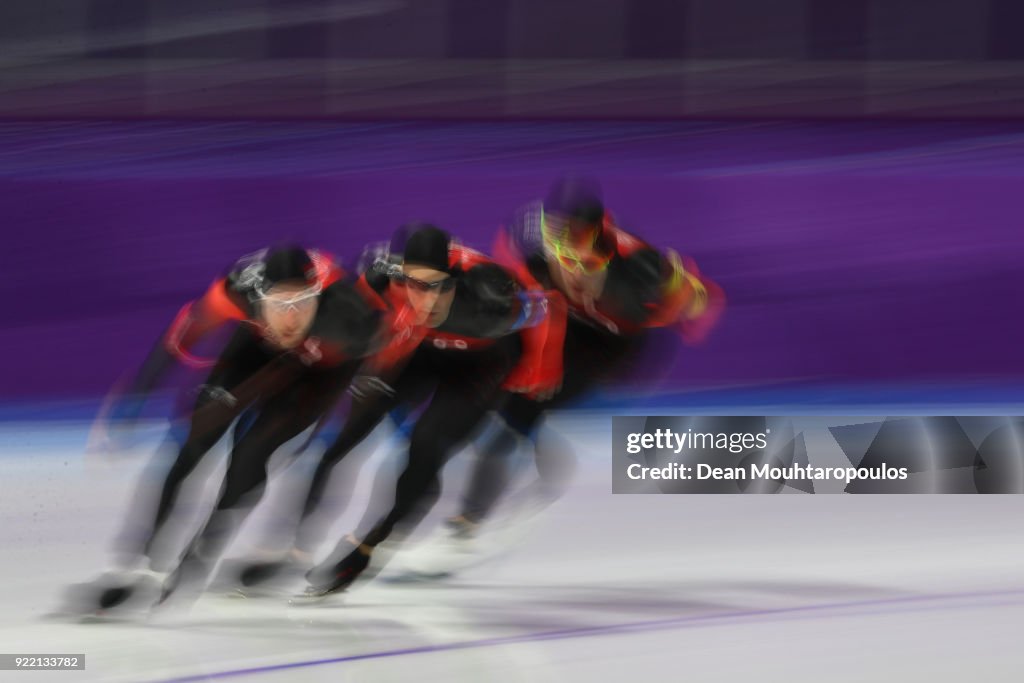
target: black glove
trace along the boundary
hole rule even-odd
[[[223,387],[215,385],[204,384],[199,387],[200,402],[203,404],[214,402],[218,403],[228,408],[234,408],[238,402],[237,398],[229,391]]]
[[[348,390],[351,395],[359,400],[367,400],[381,396],[392,398],[395,396],[395,390],[389,384],[379,377],[371,375],[358,375],[352,379]]]

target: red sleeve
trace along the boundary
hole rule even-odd
[[[232,320],[246,320],[247,314],[228,296],[226,279],[220,278],[214,282],[202,297],[185,305],[179,312],[164,338],[164,348],[182,362],[193,367],[206,367],[213,364],[213,360],[198,358],[190,354],[190,350],[200,339],[225,323]]]
[[[674,270],[667,285],[665,298],[662,304],[649,321],[649,326],[661,326],[676,325],[684,341],[690,344],[697,344],[703,342],[717,324],[725,310],[726,298],[723,289],[701,273],[692,259],[680,257],[671,251],[669,260]]]
[[[384,295],[373,288],[369,283],[364,272],[358,279],[355,284],[355,289],[370,305],[379,310],[386,310],[393,307]]]
[[[547,314],[539,324],[523,329],[520,333],[523,345],[523,351],[518,363],[509,374],[502,386],[506,390],[526,394],[531,397],[557,388],[561,384],[563,373],[563,355],[567,321],[568,307],[566,300],[562,294],[554,289],[545,292],[547,307]]]
[[[392,376],[405,364],[425,337],[428,331],[425,326],[414,324],[413,319],[415,313],[410,306],[401,306],[390,318],[385,329],[388,341],[385,346],[367,360],[366,365],[367,373],[382,376]]]
[[[529,396],[556,388],[560,384],[563,373],[563,354],[568,312],[568,305],[564,296],[555,289],[545,290],[531,273],[522,255],[513,243],[507,230],[503,228],[498,232],[493,249],[496,262],[512,271],[521,284],[528,290],[542,292],[546,298],[547,314],[542,322],[537,325],[523,329],[520,333],[523,345],[523,352],[518,363],[506,379],[503,386],[506,390],[525,393]]]

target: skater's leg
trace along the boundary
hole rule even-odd
[[[158,559],[163,553],[157,549],[157,542],[174,506],[183,482],[209,450],[223,435],[230,425],[233,416],[226,414],[221,417],[219,426],[207,423],[194,426],[167,474],[162,485],[151,526],[141,548],[141,554],[152,559]]]
[[[244,435],[232,450],[223,488],[211,517],[190,545],[180,566],[182,572],[190,571],[193,582],[203,580],[251,510],[263,495],[267,479],[267,464],[275,452],[284,444],[312,426],[333,405],[351,373],[343,371],[309,372],[295,380],[294,384],[266,401]]]
[[[298,529],[296,533],[296,545],[308,552],[313,550],[313,546],[320,540],[312,529],[317,525],[314,517],[323,503],[327,486],[336,467],[355,448],[376,428],[386,415],[392,399],[383,396],[362,400],[354,400],[348,419],[337,438],[325,451],[318,462],[302,504],[302,510]]]
[[[461,511],[455,521],[472,525],[480,524],[491,512],[508,486],[510,460],[522,440],[531,433],[543,414],[544,408],[543,404],[519,395],[509,395],[506,399],[500,412],[501,418],[480,446],[463,500]]]
[[[352,402],[349,416],[339,436],[323,454],[311,480],[296,533],[294,547],[298,554],[305,557],[311,556],[323,539],[323,533],[332,520],[325,519],[322,510],[327,486],[339,464],[370,434],[389,413],[395,418],[400,430],[406,414],[430,395],[436,383],[431,359],[417,352],[395,382],[391,393],[370,390],[359,392]],[[362,462],[353,462],[340,473],[347,481],[343,485],[349,490]],[[372,501],[380,500],[375,492]],[[335,509],[334,516],[340,513]]]
[[[408,461],[395,486],[394,502],[390,510],[371,530],[362,543],[350,536],[343,539],[329,559],[308,573],[307,578],[315,585],[310,593],[339,590],[352,582],[367,567],[374,548],[388,538],[398,527],[403,534],[409,532],[412,519],[421,517],[435,502],[440,492],[439,473],[450,454],[454,453],[458,444],[468,436],[486,413],[487,406],[468,398],[465,394],[442,382],[426,410],[417,422],[411,437]]]
[[[442,375],[430,403],[417,421],[410,439],[408,461],[396,484],[394,504],[389,512],[362,541],[371,548],[390,536],[396,525],[405,522],[414,509],[429,510],[440,494],[439,474],[445,463],[474,432],[500,395],[500,384],[510,367],[518,346],[494,349],[474,362],[464,364],[455,362],[448,368],[442,367]]]
[[[444,464],[472,434],[500,396],[500,386],[517,359],[520,351],[518,339],[507,336],[485,350],[476,352],[436,352],[435,371],[438,378],[437,387],[428,405],[416,423],[411,436],[408,461],[396,484],[394,504],[388,513],[353,550],[338,562],[331,558],[306,574],[312,585],[306,591],[310,597],[346,589],[369,564],[369,559],[375,547],[388,538],[400,524],[403,533],[410,531],[409,522],[417,517],[418,510],[428,509],[439,493],[438,476]]]
[[[371,494],[368,504],[355,528],[354,537],[361,538],[365,537],[375,525],[393,506],[396,482],[407,461],[409,446],[409,440],[419,412],[411,416],[408,411],[393,411],[392,418],[396,424],[396,432],[391,443],[387,447],[387,452],[376,472],[371,488]]]
[[[142,534],[131,534],[136,538],[142,536],[142,540],[132,543],[128,550],[130,557],[121,559],[125,567],[140,570],[131,576],[124,576],[122,571],[112,586],[109,579],[101,579],[95,596],[85,598],[83,609],[109,609],[123,604],[136,594],[141,582],[161,580],[155,575],[169,568],[164,564],[171,556],[162,547],[167,525],[183,482],[214,444],[223,436],[237,416],[256,400],[262,391],[278,378],[281,369],[275,365],[271,374],[264,374],[274,357],[261,346],[257,337],[244,327],[238,330],[222,353],[194,405],[189,422],[188,433],[177,452],[175,461],[165,477],[155,508],[149,514],[151,521]],[[141,559],[149,559],[148,567],[134,567]]]
[[[161,561],[163,553],[156,548],[157,540],[171,513],[183,482],[206,454],[222,437],[234,421],[258,396],[260,387],[258,383],[272,358],[252,332],[243,327],[238,330],[225,348],[201,389],[190,417],[188,434],[164,480],[153,516],[153,520],[140,549],[142,555]],[[244,393],[237,390],[244,386],[248,389]]]
[[[473,526],[482,523],[492,511],[509,486],[508,459],[522,440],[527,440],[532,451],[539,478],[516,497],[520,506],[531,499],[540,507],[553,502],[564,492],[575,470],[576,460],[571,442],[549,430],[541,435],[538,430],[547,411],[571,406],[607,377],[619,374],[633,361],[642,346],[639,340],[611,337],[579,322],[571,321],[566,332],[562,385],[560,391],[549,401],[538,402],[521,395],[508,395],[499,413],[508,429],[495,435],[479,449],[479,455],[460,513],[453,521]]]

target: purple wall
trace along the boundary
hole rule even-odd
[[[725,288],[732,303],[722,327],[704,348],[688,350],[673,369],[669,383],[679,387],[746,385],[797,379],[922,381],[1024,377],[1021,283],[1024,236],[1019,218],[1024,135],[1009,127],[939,124],[704,124],[285,125],[253,124],[9,125],[0,127],[0,223],[3,227],[4,323],[0,329],[0,396],[10,398],[98,395],[142,356],[176,310],[240,254],[289,237],[352,256],[367,242],[385,239],[396,225],[414,218],[434,219],[477,247],[488,247],[496,225],[520,202],[537,197],[558,172],[585,169],[602,179],[610,207],[648,240],[692,254]]]
[[[1024,118],[1024,8],[1018,0],[222,0],[33,0],[0,4],[0,119],[150,118],[223,119],[286,118],[368,120],[426,118],[654,119],[799,117]]]

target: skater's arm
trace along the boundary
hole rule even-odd
[[[353,398],[341,431],[323,454],[322,461],[333,464],[341,460],[370,434],[396,404],[398,399],[392,385],[402,370],[397,368],[380,375],[366,373],[378,372],[376,368],[367,367],[359,372],[352,381],[349,391]]]
[[[180,311],[162,339],[162,345],[170,355],[183,364],[193,367],[208,367],[214,364],[212,360],[194,356],[190,351],[199,340],[228,322],[245,320],[248,316],[242,299],[230,289],[230,283],[226,278],[220,278],[213,283],[202,297],[185,305]]]
[[[379,308],[359,291],[357,287],[347,282],[336,282],[321,293],[318,311],[307,340],[296,352],[304,363],[320,366],[336,366],[346,362],[365,358],[379,352],[389,337],[386,333],[391,314]]]
[[[527,252],[539,250],[539,237],[532,234],[540,229],[531,230],[530,211],[524,209],[508,228],[500,229],[494,245],[495,260],[513,272],[524,288],[523,294],[532,298],[533,307],[543,310],[544,314],[521,326],[520,336],[524,348],[519,362],[506,379],[504,389],[538,398],[548,398],[556,391],[561,382],[563,367],[562,357],[568,313],[568,305],[565,297],[548,282],[547,288],[542,282],[551,279],[544,276],[546,265],[542,258],[536,268],[531,268]]]
[[[523,351],[517,364],[503,383],[503,388],[509,391],[525,394],[533,398],[544,399],[550,398],[561,384],[563,369],[563,352],[567,321],[567,303],[563,295],[554,289],[531,293],[540,297],[538,308],[543,308],[544,314],[532,325],[524,326],[520,333]]]
[[[219,278],[208,289],[202,297],[183,306],[147,357],[138,371],[123,390],[115,394],[109,418],[120,421],[130,421],[137,418],[147,397],[158,387],[171,369],[180,364],[195,368],[212,367],[215,361],[194,355],[190,350],[198,341],[222,325],[232,320],[242,320],[246,318],[241,302],[229,292],[229,286],[226,278]]]
[[[685,257],[680,257],[675,251],[669,250],[667,254],[669,276],[665,285],[664,304],[652,315],[651,324],[655,326],[663,326],[675,323],[684,340],[689,343],[698,343],[704,340],[710,332],[717,324],[724,311],[726,300],[724,292],[716,283],[701,274],[693,260]]]
[[[700,341],[710,332],[724,309],[725,297],[720,287],[700,273],[692,259],[682,257],[672,249],[662,253],[648,247],[637,250],[624,259],[621,276],[628,289],[627,316],[644,327],[659,327],[676,326],[686,341],[692,343]]]

